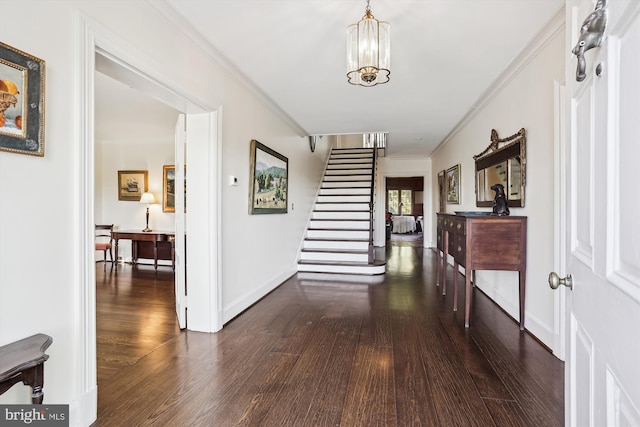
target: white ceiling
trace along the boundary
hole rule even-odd
[[[371,0],[371,9],[376,18],[389,22],[391,29],[391,79],[389,83],[368,88],[350,85],[346,78],[346,27],[363,17],[366,0],[166,0],[150,3],[193,36],[193,31],[206,48],[225,63],[227,68],[258,89],[308,134],[345,134],[369,132],[389,132],[387,155],[396,156],[429,155],[473,107],[485,91],[564,4],[564,0]]]

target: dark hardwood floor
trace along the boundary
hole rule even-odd
[[[97,263],[98,413],[97,426],[523,426],[560,426],[564,423],[563,364],[525,332],[482,293],[475,289],[470,330],[463,327],[464,312],[453,313],[451,294],[443,298],[435,284],[435,252],[415,246],[412,242],[395,241],[386,251],[388,271],[380,283],[370,285],[334,280],[327,282],[296,275],[214,334],[179,331],[175,323],[172,270],[160,267],[156,274],[151,267],[123,268],[116,272]],[[449,287],[453,272],[449,269]]]

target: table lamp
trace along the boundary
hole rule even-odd
[[[155,195],[151,192],[144,192],[141,197],[140,202],[141,203],[145,203],[146,205],[146,228],[141,231],[145,232],[149,232],[153,231],[149,228],[149,205],[152,204],[156,203]]]

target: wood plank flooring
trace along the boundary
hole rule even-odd
[[[175,321],[172,270],[125,266],[116,272],[97,263],[98,415],[96,426],[534,426],[562,426],[564,421],[563,364],[552,355],[477,289],[474,294],[470,329],[464,330],[464,312],[453,313],[451,292],[444,298],[435,283],[435,252],[415,246],[414,242],[393,241],[386,253],[388,271],[381,283],[370,285],[333,280],[326,283],[296,275],[215,334],[179,331]],[[446,282],[451,286],[453,275],[451,268]]]

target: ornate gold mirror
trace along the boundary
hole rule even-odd
[[[515,134],[503,139],[499,138],[496,129],[491,130],[491,143],[484,151],[474,156],[475,164],[475,172],[476,207],[492,207],[495,193],[490,187],[498,183],[503,185],[506,193],[509,207],[524,207],[525,197],[525,168],[526,162],[525,151],[526,145],[525,130],[523,127]]]

